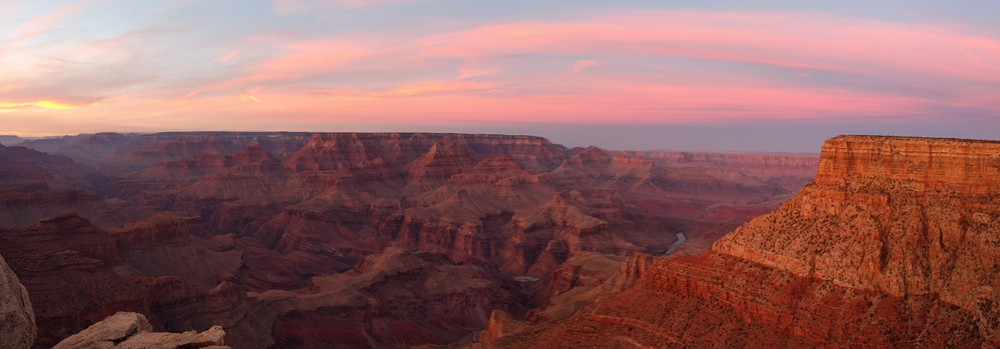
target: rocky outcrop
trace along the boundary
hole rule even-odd
[[[412,162],[409,166],[408,173],[409,177],[415,180],[428,179],[446,180],[457,174],[461,173],[471,166],[475,164],[469,151],[464,144],[458,143],[452,136],[446,136],[440,140],[434,143],[428,151]],[[419,189],[427,190],[427,187]]]
[[[598,298],[619,292],[631,286],[639,280],[632,281],[622,278],[624,269],[632,269],[636,261],[636,257],[623,258],[618,256],[589,252],[577,255],[569,259],[553,271],[549,277],[541,282],[541,289],[534,293],[537,307],[526,317],[532,321],[547,321],[560,320],[570,316],[580,309],[592,303]]]
[[[1000,251],[992,247],[1000,236],[1000,205],[996,195],[1000,190],[1000,142],[991,142],[885,137],[835,137],[826,143],[818,179],[774,213],[757,218],[716,244],[715,251],[795,273],[828,279],[847,287],[883,290],[895,296],[911,294],[938,293],[947,298],[956,297],[951,293],[976,294],[959,289],[974,290],[978,285],[959,286],[959,282],[990,282],[994,267],[979,262],[985,256],[999,255]],[[975,301],[967,299],[960,302],[970,308]]]
[[[1000,344],[1000,299],[997,295],[1000,247],[1000,203],[996,194],[1000,183],[997,142],[910,138],[841,136],[826,142],[817,179],[773,213],[757,217],[714,244],[711,251],[702,255],[659,258],[643,272],[638,285],[541,332],[499,339],[500,347],[538,347],[534,343],[560,343],[549,347],[572,348],[586,343],[599,346],[681,347],[995,347]]]
[[[137,313],[119,312],[111,316],[92,325],[80,332],[65,339],[52,348],[57,349],[81,348],[94,347],[112,347],[125,340],[131,336],[141,332],[148,332],[152,330],[152,327],[147,319],[142,315]]]
[[[995,291],[1000,264],[994,256],[1000,256],[1000,198],[1000,142],[884,137],[843,136],[831,139],[825,144],[817,180],[774,213],[757,218],[716,243],[712,250],[800,276],[828,280],[837,286],[883,292],[894,297],[932,295],[985,319],[1000,319],[1000,309],[991,305],[1000,302],[1000,293]],[[1000,340],[1000,332],[985,326],[983,337]]]
[[[36,337],[35,318],[31,303],[28,297],[28,292],[5,262],[4,258],[0,255],[0,348],[23,349],[30,348]]]
[[[231,156],[238,172],[257,173],[265,173],[278,170],[280,167],[280,161],[263,146],[259,139],[255,140],[238,152]]]
[[[201,348],[224,349],[229,347],[224,345],[225,332],[219,327],[214,327],[201,333],[192,332],[180,333],[162,333],[152,332],[152,327],[149,322],[142,314],[123,312],[119,312],[58,343],[52,349],[79,349],[98,348],[131,349],[156,349]]]
[[[553,280],[542,288],[553,291],[562,290],[545,302],[546,306],[532,309],[525,318],[518,318],[502,311],[494,311],[485,329],[478,334],[476,342],[469,348],[561,348],[592,347],[644,347],[668,347],[680,343],[675,340],[663,341],[663,334],[653,324],[632,318],[630,312],[655,314],[663,309],[641,308],[653,303],[633,307],[647,300],[625,306],[608,305],[601,303],[604,307],[595,309],[594,303],[630,289],[650,270],[654,260],[653,256],[641,254],[623,260],[604,255],[586,254],[572,258],[553,274]],[[629,328],[627,336],[622,334],[621,324],[638,327],[657,334],[656,340],[642,343],[632,338],[638,334],[634,328]],[[623,315],[607,315],[607,308],[627,313]]]

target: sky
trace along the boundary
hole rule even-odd
[[[1000,139],[1000,2],[909,0],[860,1],[682,1],[264,0],[0,0],[0,133],[35,137],[96,132],[144,132],[196,130],[319,131],[327,132],[410,131],[533,134],[570,146],[594,145],[614,149],[817,152],[825,138],[841,134],[879,134]]]

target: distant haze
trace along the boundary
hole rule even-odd
[[[783,0],[653,1],[289,0],[209,1],[173,0],[62,0],[48,1],[6,0],[0,17],[0,134],[43,136],[100,132],[149,132],[194,130],[383,131],[417,131],[533,134],[570,146],[594,145],[612,149],[650,149],[817,152],[823,139],[839,134],[880,134],[997,139],[1000,131],[1000,2],[907,0],[815,2]]]

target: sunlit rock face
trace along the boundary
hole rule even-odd
[[[639,285],[574,316],[574,320],[553,325],[543,331],[491,340],[502,347],[536,347],[531,343],[558,340],[570,348],[590,340],[611,346],[634,342],[644,346],[734,347],[995,347],[1000,344],[1000,282],[1000,142],[864,136],[842,136],[828,140],[824,146],[817,178],[774,212],[755,218],[719,240],[702,255],[660,258],[643,272]]]
[[[881,291],[896,297],[924,294],[938,294],[942,300],[973,310],[981,297],[994,295],[981,293],[992,287],[1000,266],[993,256],[1000,256],[1000,220],[1000,143],[933,139],[847,136],[832,139],[825,144],[817,180],[774,213],[757,218],[715,244],[714,251],[801,275],[829,280],[840,286]]]

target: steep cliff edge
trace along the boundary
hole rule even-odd
[[[906,190],[921,194],[930,191],[952,191],[959,195],[986,195],[1000,193],[1000,141],[918,138],[908,137],[848,136],[840,136],[828,140],[823,147],[818,174],[814,183],[819,186],[834,185],[839,183],[872,180],[884,190]],[[893,188],[888,185],[903,186]]]
[[[1000,157],[1000,142],[888,137],[841,136],[828,140],[824,147],[817,179],[775,212],[755,219],[713,245],[713,251],[803,276],[828,280],[839,286],[883,292],[895,297],[934,294],[946,302],[957,305],[984,318],[997,318],[1000,310],[989,305],[1000,301],[997,279],[1000,274]],[[995,328],[988,333],[991,337],[1000,334]]]
[[[552,347],[571,348],[586,344],[607,347],[887,347],[998,347],[1000,340],[1000,196],[1000,142],[896,137],[844,136],[829,139],[823,148],[818,178],[773,213],[757,217],[715,243],[710,251],[702,255],[658,258],[643,274],[639,285],[599,303],[541,332],[496,340],[498,347],[538,347],[536,343],[560,343]]]

